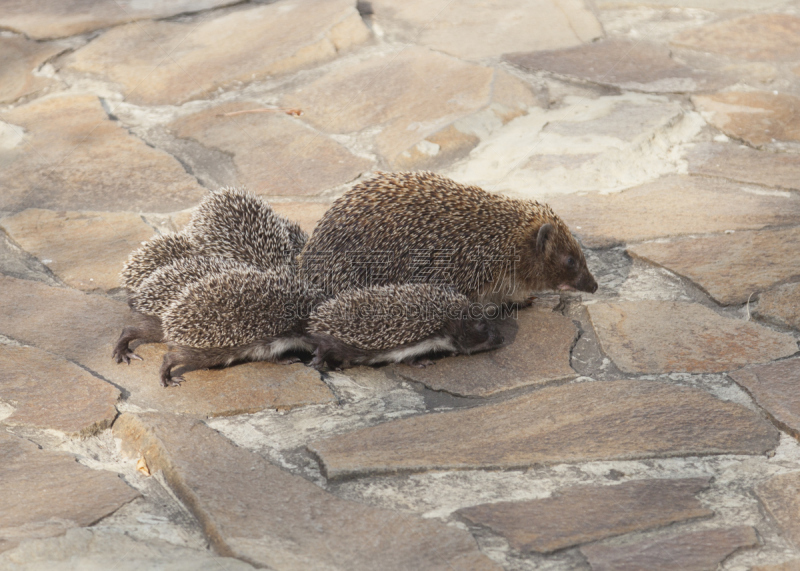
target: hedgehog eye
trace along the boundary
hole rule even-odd
[[[574,269],[576,266],[576,260],[572,257],[568,257],[566,261],[566,266],[570,269]]]

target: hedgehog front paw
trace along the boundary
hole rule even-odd
[[[274,360],[276,364],[287,365],[294,364],[302,361],[301,360],[300,358],[295,356],[291,356],[289,357],[285,357]]]
[[[183,376],[161,376],[161,385],[166,388],[169,387],[180,387],[182,382],[186,382]]]
[[[112,358],[119,364],[124,361],[129,366],[131,359],[143,361],[143,359],[131,350],[127,348],[124,349],[116,348],[112,354]]]
[[[417,359],[407,362],[408,365],[418,368],[424,368],[435,364],[434,360],[428,359]]]

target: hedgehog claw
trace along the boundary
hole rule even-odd
[[[173,376],[162,380],[161,384],[166,388],[169,387],[180,387],[182,382],[185,382],[185,379],[181,376]]]
[[[408,363],[411,366],[418,368],[424,368],[428,366],[436,364],[432,360],[428,359],[420,359],[418,360],[412,361]]]
[[[291,357],[287,357],[281,358],[276,360],[275,363],[283,365],[288,365],[296,363],[301,362],[301,358],[293,356]]]
[[[118,364],[122,363],[123,361],[130,366],[131,359],[143,361],[143,358],[142,358],[129,349],[125,349],[123,350],[115,350],[112,355],[112,356]]]

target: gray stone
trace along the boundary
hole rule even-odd
[[[781,535],[793,543],[796,548],[800,548],[800,472],[792,472],[774,476],[768,480],[756,486],[755,492],[768,513],[777,523],[781,531]]]
[[[577,329],[570,319],[552,311],[539,309],[532,309],[519,312],[518,319],[507,318],[500,326],[500,331],[508,345],[498,350],[469,356],[457,356],[443,359],[423,369],[402,365],[395,365],[395,371],[403,377],[423,384],[431,389],[461,396],[490,396],[503,391],[529,386],[539,386],[558,381],[570,380],[578,375],[570,366],[570,350],[577,334]]]
[[[800,157],[795,154],[758,151],[748,147],[727,144],[699,143],[689,150],[687,157],[690,173],[711,176],[722,177],[738,181],[791,190],[800,190],[800,183],[796,174],[800,168]],[[769,195],[769,190],[763,190],[763,195]],[[797,195],[790,195],[786,197],[797,199]],[[756,188],[750,192],[759,192]],[[795,214],[794,220],[800,220]]]
[[[703,391],[645,381],[611,381],[579,383],[547,388],[496,404],[393,421],[310,443],[308,448],[320,458],[323,472],[331,479],[368,475],[443,469],[501,469],[524,468],[539,464],[572,463],[602,460],[717,454],[759,454],[777,446],[778,432],[758,414],[738,405],[720,401]]]
[[[761,294],[759,298],[757,313],[761,318],[786,326],[792,327],[796,329],[800,329],[800,283],[790,283],[777,286]]]
[[[114,426],[114,435],[123,440],[123,452],[144,457],[151,471],[161,470],[169,485],[198,518],[209,540],[219,554],[238,557],[257,565],[282,570],[328,569],[373,570],[378,562],[381,569],[500,569],[497,565],[481,554],[470,534],[431,519],[371,507],[339,499],[299,476],[294,476],[271,464],[259,455],[238,447],[204,424],[181,417],[151,413],[139,415],[123,414]]]
[[[743,368],[728,375],[746,389],[781,429],[800,439],[800,395],[797,390],[800,380],[800,358],[793,358],[768,364]]]
[[[21,37],[0,37],[0,103],[11,103],[23,97],[35,95],[54,83],[51,79],[33,75],[33,71],[53,56],[66,49],[66,47],[51,43],[44,43],[34,42]],[[2,25],[2,15],[0,11],[0,25]]]
[[[60,283],[43,263],[33,256],[23,250],[11,241],[5,232],[0,229],[0,273],[10,276],[22,279],[41,281],[49,285],[60,285]],[[3,221],[0,218],[0,227]]]
[[[280,215],[285,217],[299,224],[302,229],[310,235],[313,231],[319,221],[330,207],[330,203],[317,203],[293,201],[291,202],[271,202],[274,211]]]
[[[704,571],[717,569],[721,562],[738,549],[758,546],[759,542],[754,528],[749,526],[741,526],[728,529],[712,529],[662,537],[621,545],[590,545],[581,548],[581,552],[587,557],[593,571],[632,571],[646,569],[650,571]]]
[[[667,242],[653,242],[630,246],[627,251],[630,255],[658,265],[687,278],[699,285],[721,304],[742,304],[748,302],[752,295],[800,275],[800,257],[796,255],[800,248],[800,226],[780,229],[735,232],[708,236],[683,238]]]
[[[752,567],[751,571],[800,571],[800,559],[793,559],[795,560],[790,560],[783,563],[772,565],[759,565]]]
[[[292,0],[285,2],[249,7],[193,21],[148,21],[113,28],[64,60],[68,70],[100,76],[120,85],[127,101],[145,105],[176,104],[207,96],[218,89],[225,89],[241,83],[292,71],[333,58],[340,52],[369,38],[370,34],[357,12],[353,0]]]
[[[512,547],[520,551],[545,553],[622,534],[664,526],[677,521],[713,516],[713,512],[702,505],[694,496],[708,485],[708,478],[668,480],[637,480],[611,486],[578,486],[562,490],[550,498],[516,502],[503,502],[484,504],[458,510],[458,514],[475,524],[486,527],[506,538]]]
[[[588,309],[592,324],[604,351],[620,370],[627,373],[669,373],[673,372],[710,373],[729,371],[746,365],[766,362],[797,353],[797,343],[791,335],[776,332],[751,322],[723,317],[698,303],[647,300],[643,301],[591,304]]]

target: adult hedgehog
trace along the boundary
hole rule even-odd
[[[357,185],[337,200],[322,218],[299,258],[300,275],[332,295],[350,288],[391,284],[420,283],[450,284],[473,301],[509,302],[525,300],[531,292],[552,289],[596,292],[597,284],[587,267],[581,248],[564,223],[546,204],[494,195],[474,186],[466,186],[430,172],[378,173],[375,178]]]

